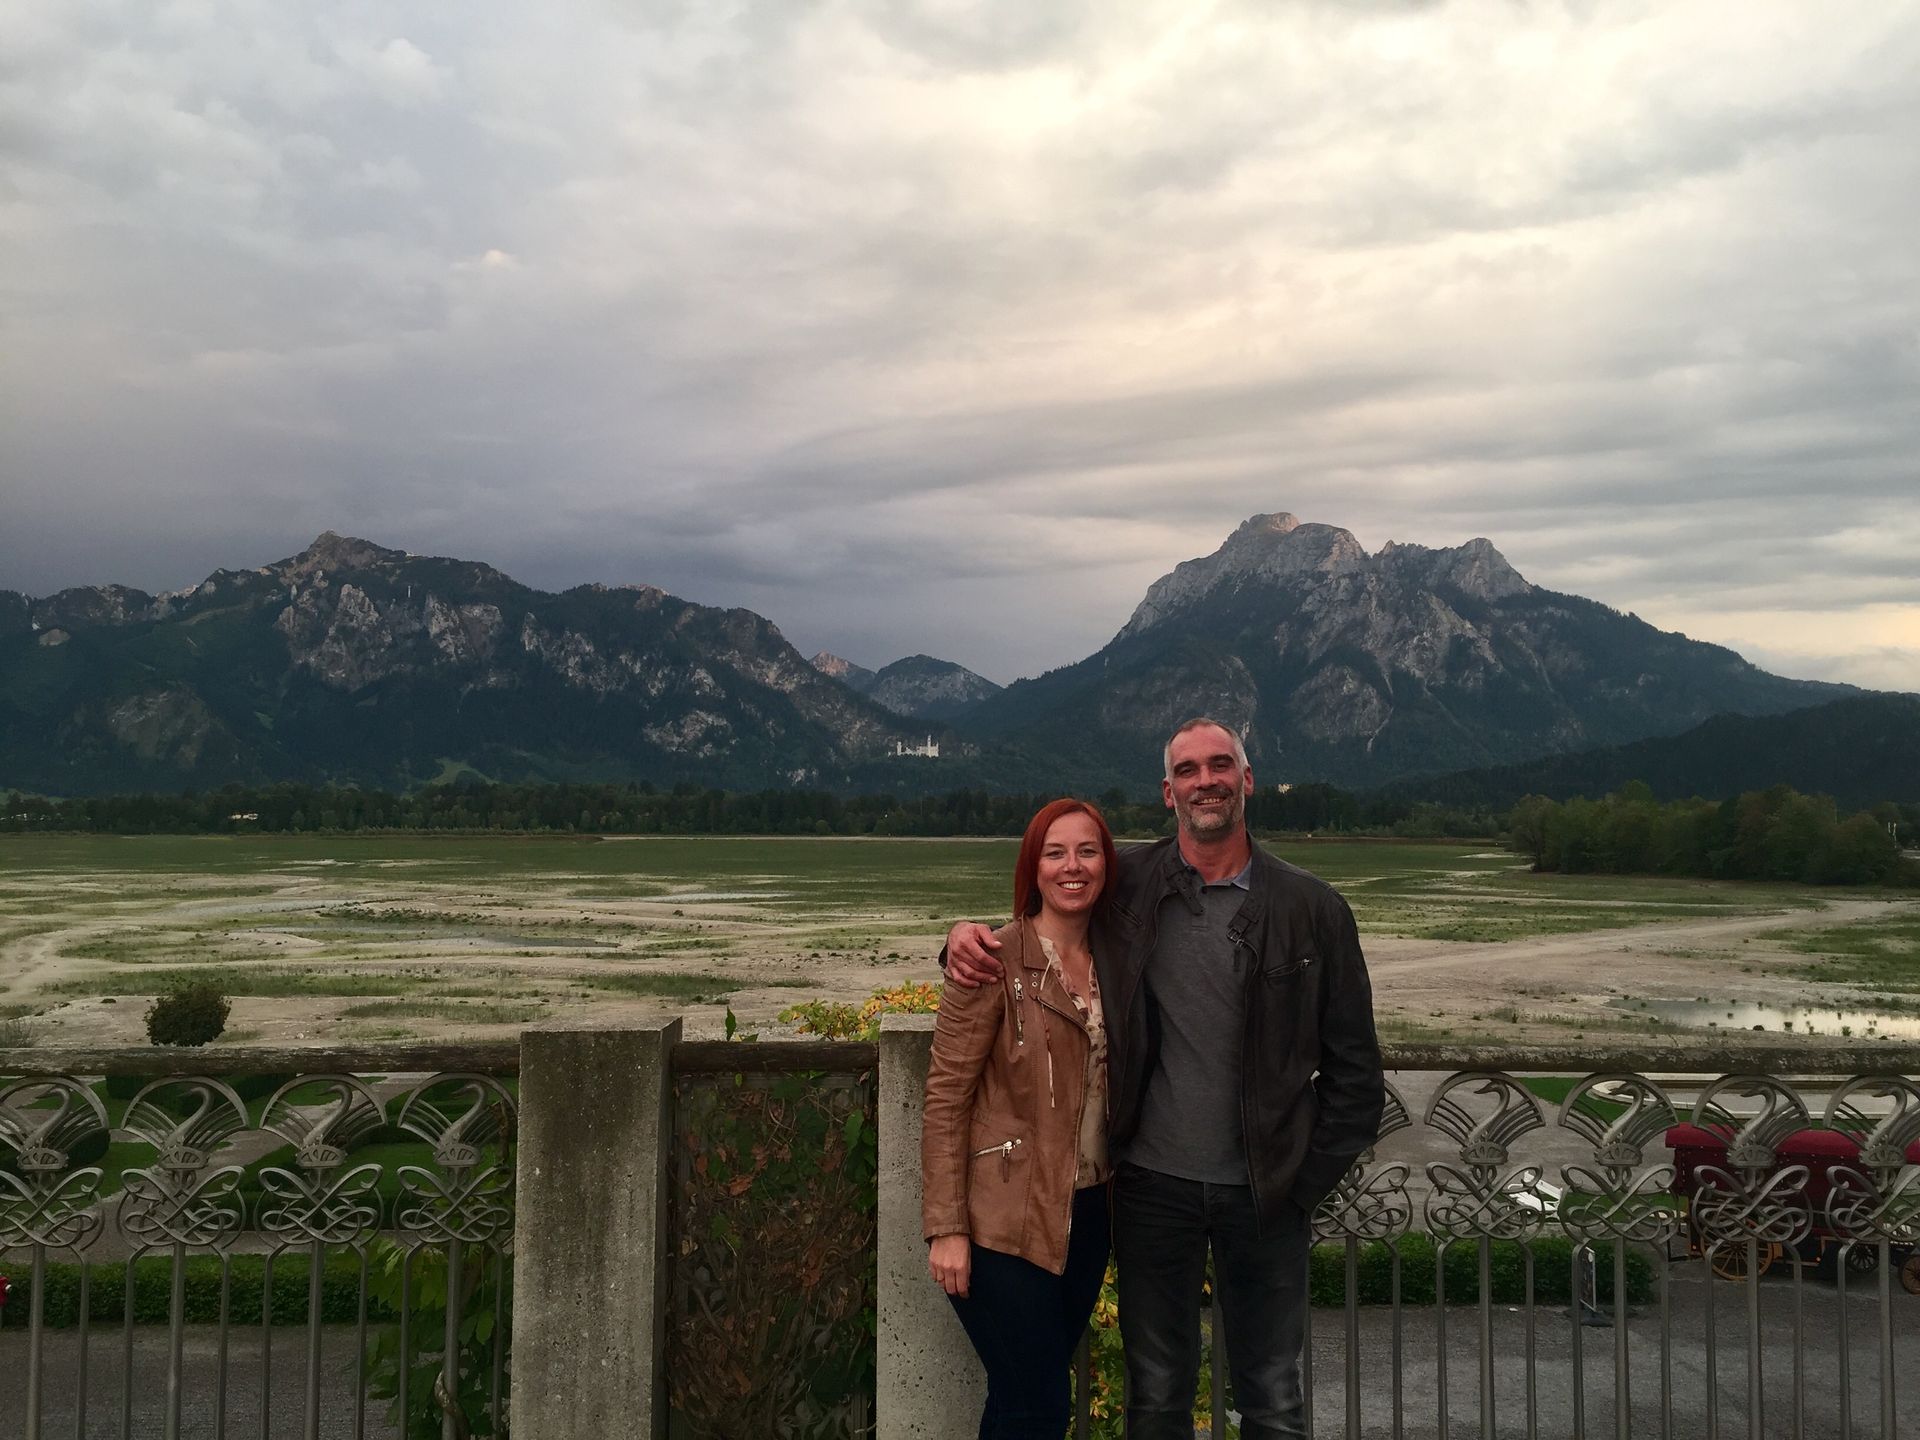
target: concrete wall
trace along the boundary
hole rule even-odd
[[[933,1016],[884,1016],[879,1045],[878,1160],[877,1440],[966,1440],[977,1435],[985,1385],[979,1362],[947,1299],[929,1275],[921,1223],[920,1150],[923,1096],[934,1026]]]
[[[667,1432],[663,1361],[666,1332],[667,1148],[672,1090],[668,1056],[681,1028],[676,1020],[626,1029],[554,1026],[527,1030],[522,1036],[515,1256],[512,1434],[521,1440],[657,1440]]]

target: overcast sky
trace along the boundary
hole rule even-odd
[[[928,650],[1003,681],[1083,657],[1111,637],[1152,580],[1264,510],[1347,526],[1367,545],[1490,538],[1528,578],[1727,645],[1788,674],[1920,690],[1920,2],[1407,3],[683,0],[290,4],[280,0],[10,0],[0,7],[0,587],[34,592],[115,580],[157,591],[296,552],[326,527],[411,550],[483,559],[541,588],[636,581],[769,615],[804,652],[825,646],[869,666]]]

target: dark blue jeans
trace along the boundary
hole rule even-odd
[[[1242,1414],[1242,1440],[1304,1440],[1306,1429],[1299,1368],[1305,1328],[1310,1237],[1306,1215],[1289,1205],[1284,1221],[1260,1232],[1250,1187],[1196,1182],[1122,1163],[1114,1178],[1114,1242],[1127,1381],[1127,1434],[1130,1440],[1191,1440],[1200,1351],[1200,1307],[1208,1248],[1210,1243],[1235,1407]]]
[[[978,1433],[981,1440],[1061,1440],[1071,1418],[1070,1366],[1104,1279],[1110,1244],[1108,1186],[1098,1184],[1075,1192],[1065,1272],[1059,1276],[1016,1256],[972,1245],[969,1297],[949,1297],[985,1368],[989,1387]]]

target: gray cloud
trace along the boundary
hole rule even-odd
[[[1529,577],[1728,644],[1768,636],[1795,672],[1920,687],[1920,525],[1909,519],[1920,450],[1920,2],[1862,9],[1847,25],[1783,0],[1729,18],[1707,3],[1331,5],[701,4],[290,7],[226,0],[147,11],[106,0],[26,0],[0,26],[0,585],[38,592],[110,578],[158,589],[288,553],[324,527],[491,561],[535,585],[635,579],[769,614],[805,649],[824,644],[869,664],[928,649],[1003,679],[1075,659],[1112,635],[1149,581],[1255,512],[1280,509],[1350,527],[1367,543],[1492,538]]]

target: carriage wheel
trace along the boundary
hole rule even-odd
[[[1920,1295],[1920,1248],[1908,1253],[1898,1273],[1902,1287],[1910,1294]]]
[[[1865,1279],[1877,1273],[1879,1266],[1879,1249],[1876,1243],[1857,1242],[1846,1253],[1846,1274],[1849,1281]],[[1835,1278],[1840,1265],[1842,1242],[1830,1241],[1823,1245],[1816,1271],[1826,1279]]]
[[[1845,1264],[1849,1280],[1869,1277],[1878,1272],[1880,1256],[1878,1244],[1856,1243],[1847,1253]]]
[[[1741,1281],[1747,1278],[1747,1246],[1743,1243],[1729,1243],[1713,1253],[1709,1263],[1712,1273],[1719,1278],[1732,1281]],[[1758,1242],[1756,1276],[1764,1276],[1779,1258],[1783,1248],[1775,1242]]]

